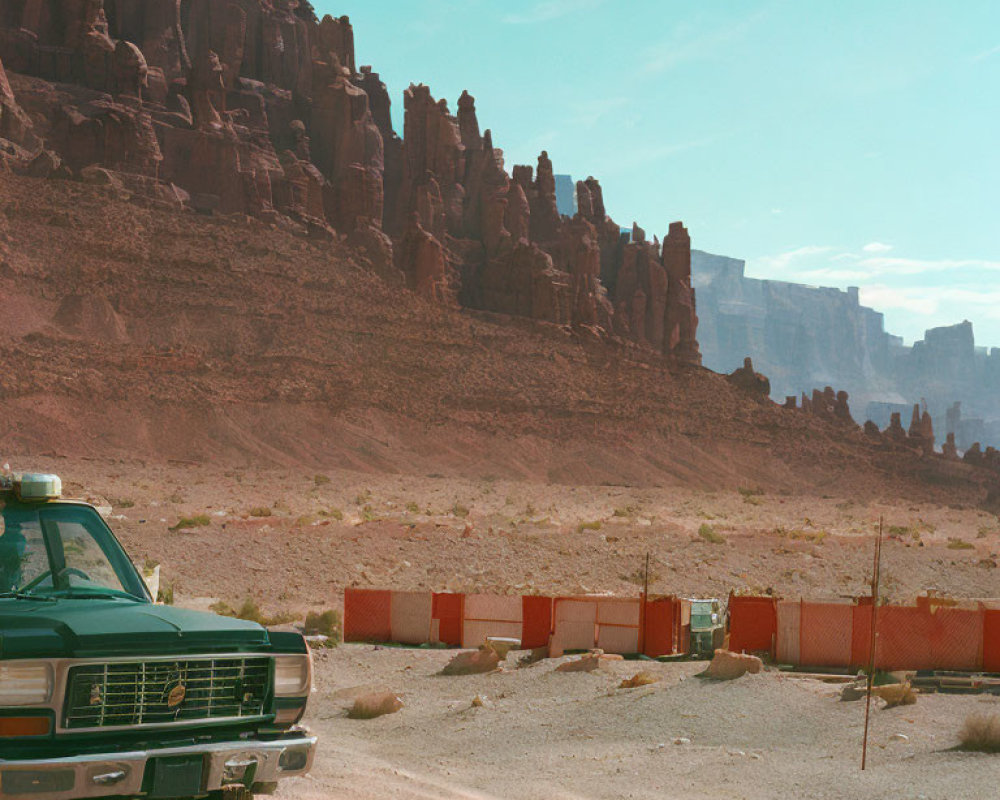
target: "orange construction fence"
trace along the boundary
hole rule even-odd
[[[391,620],[391,591],[367,589],[346,588],[344,598],[343,638],[347,642],[360,642],[364,641],[387,642],[392,641]]]
[[[777,599],[769,596],[737,596],[731,594],[729,598],[730,638],[729,649],[735,652],[774,652],[775,640],[777,629]]]
[[[770,597],[730,597],[730,649],[737,651],[770,651],[779,662],[812,667],[864,668],[870,661],[872,606],[870,598],[860,598],[853,602],[816,602],[776,600]],[[914,606],[880,605],[877,612],[876,667],[883,670],[940,670],[1000,672],[1000,609],[989,609],[978,603],[975,607],[957,607],[953,602],[921,597]]]
[[[344,639],[349,642],[370,641],[390,641],[411,644],[434,643],[472,648],[481,646],[489,636],[519,639],[523,649],[549,648],[551,654],[557,655],[569,650],[601,649],[609,653],[628,654],[643,653],[652,657],[688,652],[690,627],[689,605],[673,596],[649,600],[600,596],[564,597],[521,596],[389,591],[349,588],[345,592]]]

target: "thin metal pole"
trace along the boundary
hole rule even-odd
[[[879,598],[880,576],[880,555],[883,532],[883,518],[880,516],[874,556],[872,584],[871,589],[872,608],[871,619],[870,656],[867,683],[865,721],[863,743],[861,769],[865,770],[866,762],[870,713],[875,674],[877,639],[877,613]]]
[[[647,550],[645,562],[644,581],[642,600],[640,611],[639,647],[640,653],[645,653],[646,635],[646,610],[648,602],[648,589],[649,563],[650,555]]]
[[[644,592],[643,590],[644,597],[648,597],[648,589],[649,569],[650,555],[647,550],[645,561],[644,582]]]

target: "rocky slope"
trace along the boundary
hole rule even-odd
[[[404,138],[391,131],[386,90],[372,70],[357,66],[349,20],[316,19],[307,3],[66,1],[6,4],[0,17],[0,58],[18,71],[0,80],[2,243],[0,275],[2,442],[9,452],[227,462],[249,458],[386,471],[511,476],[581,483],[676,483],[701,486],[837,487],[846,491],[898,491],[983,501],[996,477],[987,470],[934,457],[911,441],[865,435],[850,421],[845,399],[818,392],[808,414],[777,408],[756,390],[757,379],[728,381],[700,367],[689,236],[681,223],[672,223],[662,245],[636,226],[627,238],[607,216],[597,180],[578,182],[576,217],[559,215],[549,156],[508,175],[488,132],[480,133],[471,96],[462,94],[456,117],[422,85],[407,90]]]
[[[80,175],[89,180],[115,182],[159,200],[203,211],[291,217],[313,228],[350,234],[382,273],[399,275],[410,289],[440,302],[592,328],[599,334],[625,336],[684,363],[699,363],[693,293],[690,286],[690,239],[682,223],[671,224],[662,249],[638,230],[628,243],[605,211],[600,185],[593,177],[576,185],[578,212],[571,220],[558,214],[552,162],[542,151],[536,168],[515,165],[510,176],[488,130],[481,133],[472,95],[458,97],[456,115],[424,85],[411,85],[405,94],[404,137],[392,130],[387,89],[370,66],[357,67],[353,31],[347,17],[316,19],[308,2],[125,0],[47,3],[34,1],[9,4],[0,20],[0,58],[12,71],[36,78],[15,80],[15,94],[49,148],[31,164],[35,175]]]
[[[0,268],[0,398],[3,404],[0,438],[7,453],[103,456],[224,463],[262,461],[408,473],[512,477],[579,483],[675,484],[708,487],[760,484],[772,489],[814,487],[879,494],[883,492],[982,500],[990,473],[938,458],[920,457],[904,443],[870,440],[852,423],[759,402],[725,378],[700,367],[682,367],[645,347],[623,340],[609,342],[582,328],[450,308],[383,281],[362,254],[337,240],[311,238],[295,227],[243,216],[209,217],[143,205],[114,188],[0,174],[3,252]]]

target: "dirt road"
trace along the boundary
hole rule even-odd
[[[1000,756],[954,752],[961,723],[969,713],[1000,712],[1000,697],[923,694],[915,706],[874,710],[868,771],[859,770],[863,704],[840,702],[837,686],[772,672],[720,684],[693,677],[705,664],[613,663],[605,673],[555,673],[556,659],[517,669],[511,657],[502,672],[481,676],[443,677],[436,674],[453,653],[350,645],[317,655],[316,691],[308,722],[322,741],[313,775],[282,787],[281,797],[300,800],[316,798],[486,800],[543,798],[565,800],[696,798],[899,799],[954,800],[990,797],[1000,770]],[[346,709],[359,693],[378,689],[400,692],[406,707],[395,715],[365,722],[346,719]],[[619,689],[617,684],[640,669],[650,669],[662,681],[640,689]],[[471,707],[477,694],[485,701],[483,707]]]

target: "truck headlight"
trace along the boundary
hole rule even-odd
[[[280,655],[275,657],[275,697],[300,697],[309,695],[311,687],[311,656],[307,655]]]
[[[0,662],[0,706],[16,706],[39,705],[48,702],[51,696],[53,684],[53,674],[51,665],[43,662]]]

